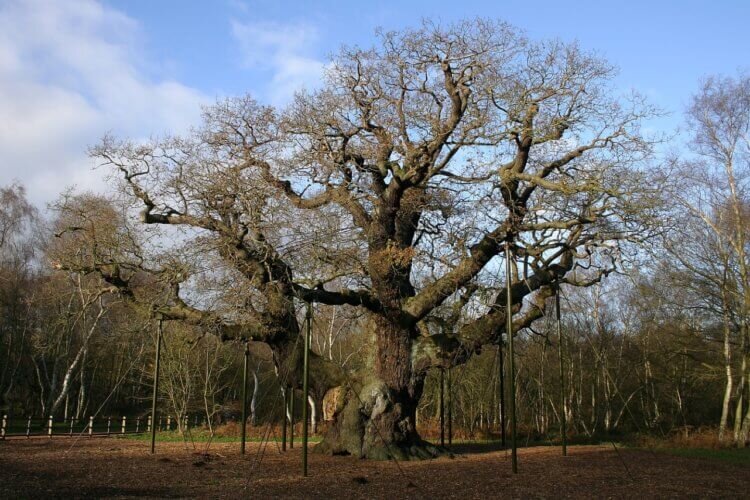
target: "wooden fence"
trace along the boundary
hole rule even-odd
[[[46,436],[50,437],[86,435],[90,437],[146,433],[151,431],[152,419],[150,415],[146,417],[111,416],[95,418],[93,415],[82,419],[72,418],[55,420],[52,416],[46,417],[25,416],[12,418],[5,413],[0,426],[0,440],[12,437],[21,437]],[[156,431],[162,431],[175,430],[178,426],[177,419],[169,415],[158,417]],[[190,427],[191,422],[194,426],[200,425],[197,415],[192,420],[187,416],[183,416],[183,428]]]

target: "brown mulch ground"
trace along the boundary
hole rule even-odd
[[[610,446],[571,446],[568,457],[562,457],[558,448],[537,447],[519,450],[519,475],[511,475],[509,453],[465,446],[455,458],[445,457],[429,461],[402,463],[365,461],[350,457],[310,456],[310,478],[301,477],[301,450],[297,448],[281,455],[275,443],[269,443],[261,462],[258,443],[248,443],[248,454],[240,458],[237,443],[213,443],[204,455],[205,443],[196,443],[196,448],[178,443],[158,443],[157,455],[148,454],[148,442],[110,438],[87,439],[40,439],[0,441],[0,498],[77,497],[196,497],[225,498],[246,497],[353,498],[416,498],[569,497],[609,498],[614,497],[713,497],[750,498],[750,471],[747,467],[700,459],[685,458],[645,451],[620,450],[619,454]]]

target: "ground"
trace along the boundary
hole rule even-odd
[[[240,456],[237,442],[196,443],[157,443],[157,454],[149,455],[146,441],[113,438],[38,438],[0,441],[0,498],[73,497],[198,497],[225,498],[248,497],[348,498],[459,497],[463,498],[512,497],[719,497],[750,498],[750,469],[747,465],[696,457],[684,457],[646,450],[614,449],[612,445],[569,447],[569,457],[562,457],[557,447],[535,447],[519,449],[519,475],[511,474],[509,453],[477,445],[457,446],[457,455],[428,461],[403,463],[366,461],[346,456],[333,457],[310,454],[309,477],[302,478],[300,447],[282,454],[274,441],[264,448],[258,443],[249,443],[245,457]]]

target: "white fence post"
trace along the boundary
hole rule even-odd
[[[53,417],[54,416],[50,415],[48,421],[48,435],[51,439],[53,432]]]
[[[124,434],[126,433],[126,416],[123,416],[122,419],[121,433]]]
[[[90,416],[89,421],[89,430],[88,428],[89,433],[89,437],[92,437],[93,435],[94,417],[92,416]]]

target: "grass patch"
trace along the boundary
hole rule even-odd
[[[208,432],[202,431],[192,432],[183,436],[178,432],[165,432],[164,431],[156,433],[156,442],[207,442],[210,440],[214,442],[240,442],[241,438],[237,436],[222,436],[214,435],[212,439]],[[151,437],[150,433],[143,433],[139,434],[112,435],[120,439],[125,439],[141,441],[150,441]],[[247,436],[246,442],[260,442],[265,441],[260,437],[251,437]],[[317,436],[309,436],[309,443],[316,443],[322,439]],[[295,444],[302,445],[302,437],[295,435]],[[278,437],[270,436],[268,440],[280,442],[282,438]]]
[[[668,448],[660,450],[673,455],[691,458],[698,458],[732,463],[736,465],[741,465],[750,466],[750,448],[739,449],[737,448],[711,449],[703,448]]]

